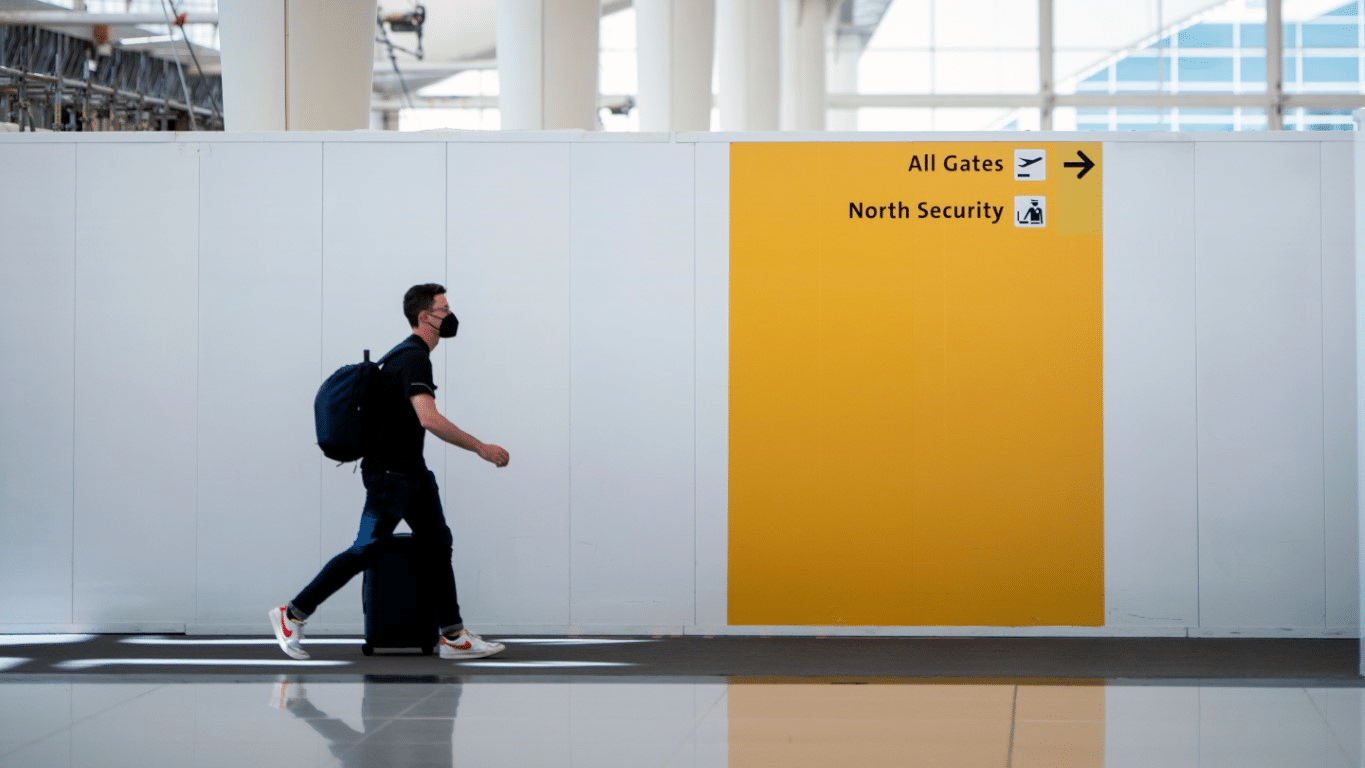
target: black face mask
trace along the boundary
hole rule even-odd
[[[438,333],[440,338],[452,338],[456,336],[459,326],[459,322],[456,316],[452,313],[445,316],[441,321],[439,326]]]

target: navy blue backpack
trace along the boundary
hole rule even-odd
[[[362,362],[343,366],[330,375],[321,385],[315,397],[314,408],[317,443],[326,457],[344,463],[364,458],[366,448],[378,427],[379,388],[381,366],[407,345],[406,341],[396,346],[377,363],[371,361],[369,349],[364,350]]]
[[[362,362],[343,366],[330,375],[321,385],[315,397],[314,408],[317,443],[326,457],[339,462],[355,461],[363,457],[368,437],[374,425],[370,413],[375,401],[381,366],[370,360],[370,353],[366,348]]]

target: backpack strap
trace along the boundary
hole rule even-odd
[[[378,365],[382,366],[392,358],[404,351],[410,349],[417,349],[416,345],[412,343],[412,339],[409,337],[397,345],[387,353],[378,361]],[[368,350],[367,352],[367,360],[368,358]]]

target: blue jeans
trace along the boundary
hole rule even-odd
[[[411,476],[395,472],[372,472],[361,475],[367,495],[356,539],[351,546],[331,559],[308,585],[291,601],[290,608],[302,618],[307,618],[324,601],[369,566],[373,556],[375,542],[390,537],[401,519],[408,523],[419,552],[418,574],[429,589],[437,621],[443,633],[452,632],[462,628],[452,564],[453,542],[451,531],[446,523],[434,474],[429,471],[420,476]]]

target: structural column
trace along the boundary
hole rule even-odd
[[[1283,130],[1284,58],[1282,0],[1265,0],[1266,16],[1265,32],[1266,36],[1266,65],[1267,123],[1268,129],[1274,131]]]
[[[780,63],[779,26],[779,0],[716,0],[717,30],[718,103],[720,129],[727,131],[777,130],[779,126]]]
[[[715,46],[715,0],[634,0],[637,27],[638,103],[641,131],[704,131],[710,129],[712,105],[712,77]]]
[[[827,80],[829,91],[840,94],[856,94],[858,90],[858,64],[863,48],[862,39],[854,34],[846,36],[836,36],[835,45],[830,59]],[[829,110],[828,117],[827,129],[834,131],[857,131],[857,108]]]
[[[219,11],[223,81],[225,130],[233,131],[298,130],[353,130],[369,128],[377,0],[233,0],[223,3]]]
[[[1038,0],[1039,26],[1039,91],[1041,100],[1040,109],[1040,130],[1052,131],[1055,106],[1054,56],[1054,27],[1053,0]]]
[[[502,130],[572,129],[595,130],[600,127],[597,112],[600,8],[600,0],[497,0],[497,55],[500,89],[499,102]]]
[[[781,126],[782,130],[823,131],[826,126],[826,41],[828,22],[828,0],[782,0],[780,17],[781,39]]]

